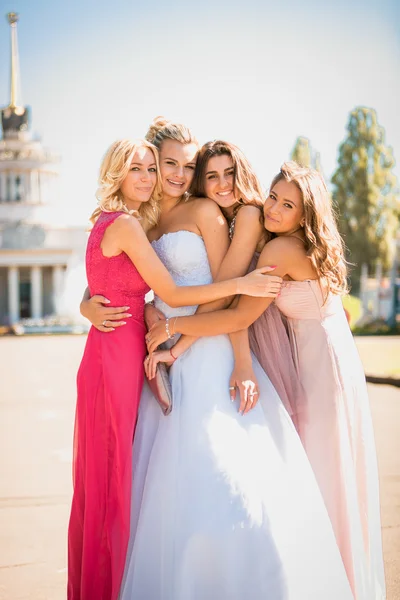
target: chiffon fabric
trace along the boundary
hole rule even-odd
[[[291,418],[297,428],[298,413],[304,405],[303,390],[298,374],[285,321],[281,313],[273,302],[268,308],[249,328],[249,335],[250,347],[274,386]]]
[[[267,375],[271,381],[281,400],[292,419],[293,423],[297,426],[297,413],[303,405],[303,391],[294,359],[285,318],[273,302],[249,328],[249,337],[250,347]],[[250,264],[249,271],[255,269],[260,255],[256,252]]]
[[[170,374],[175,406],[169,416],[164,416],[147,386],[143,389],[133,450],[133,469],[131,534],[120,600],[302,600],[352,600],[352,594],[326,509],[310,465],[292,422],[270,381],[254,358],[253,366],[259,383],[260,400],[247,415],[238,414],[238,401],[232,404],[229,394],[229,381],[235,360],[228,335],[198,339],[172,366]],[[212,280],[203,239],[193,233],[182,231],[163,236],[152,245],[176,281],[182,285],[206,284]],[[156,297],[155,305],[169,317],[178,314],[191,314],[196,308],[172,309]]]
[[[276,305],[286,318],[293,357],[303,391],[301,403],[295,407],[297,429],[319,484],[333,527],[350,583],[356,600],[384,600],[385,588],[381,533],[378,472],[373,430],[364,372],[345,315],[340,297],[332,294],[325,297],[318,280],[299,281],[284,282],[280,296],[276,300]],[[257,355],[262,366],[269,372],[269,363],[262,358],[270,355],[270,329],[261,323],[254,328],[259,351]],[[278,353],[275,368],[286,369],[286,361],[278,362]]]
[[[132,317],[127,320],[127,324],[111,333],[103,333],[92,327],[89,333],[77,380],[78,389],[74,441],[73,475],[74,488],[68,534],[68,600],[116,600],[120,588],[129,536],[130,506],[132,471],[132,444],[144,374],[143,365],[145,354],[144,297],[149,289],[125,253],[111,258],[104,257],[100,246],[105,231],[121,213],[101,213],[93,228],[88,241],[86,259],[87,275],[91,295],[100,294],[108,298],[113,306],[128,306]]]

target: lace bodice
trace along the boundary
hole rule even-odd
[[[117,256],[105,257],[102,252],[101,243],[106,230],[123,212],[113,212],[109,213],[103,212],[97,220],[90,234],[87,246],[86,259],[86,267],[88,283],[91,296],[98,294],[106,296],[110,301],[112,306],[121,306],[126,305],[130,307],[130,312],[136,317],[143,318],[144,302],[144,296],[150,289],[144,281],[128,256],[123,252]]]
[[[212,282],[212,277],[205,245],[203,239],[198,235],[190,231],[183,230],[175,232],[163,234],[158,240],[152,242],[152,246],[158,256],[170,273],[177,285],[184,286],[208,284]],[[190,315],[196,311],[197,306],[172,308],[155,295],[154,302],[155,306],[160,310],[168,317]]]

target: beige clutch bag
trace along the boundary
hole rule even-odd
[[[172,389],[167,369],[165,363],[158,363],[156,369],[156,376],[151,380],[147,379],[148,384],[164,415],[168,415],[172,410],[173,405],[172,394]]]

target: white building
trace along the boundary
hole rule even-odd
[[[69,270],[82,263],[87,237],[83,227],[71,227],[55,224],[59,158],[53,153],[45,149],[39,139],[33,137],[29,130],[29,110],[20,103],[17,33],[18,15],[10,12],[7,16],[11,31],[11,92],[9,105],[1,111],[2,137],[0,141],[0,325],[12,325],[25,318],[40,319],[46,316],[60,314],[60,301],[63,295],[66,277]]]

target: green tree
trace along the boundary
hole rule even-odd
[[[360,274],[362,263],[366,263],[371,271],[380,260],[384,269],[389,267],[392,256],[394,235],[398,227],[399,211],[397,183],[392,170],[395,161],[390,147],[386,146],[384,129],[378,124],[376,110],[358,106],[350,113],[347,129],[347,136],[339,148],[338,167],[332,178],[333,190],[333,199],[339,211],[339,228],[343,236],[348,250],[347,259],[355,265],[351,268],[351,284],[356,293],[359,289]]]
[[[313,163],[313,168],[322,174],[322,170],[320,154],[321,153],[317,152],[316,151]]]
[[[299,136],[296,140],[294,147],[291,153],[291,160],[295,161],[302,166],[307,167],[311,167],[315,169],[320,172],[322,172],[320,157],[320,152],[314,152],[310,143],[309,139],[301,136]]]
[[[296,141],[293,149],[291,155],[291,159],[295,161],[300,165],[304,167],[308,167],[312,166],[312,161],[311,148],[310,144],[309,139],[301,136],[299,136]]]

